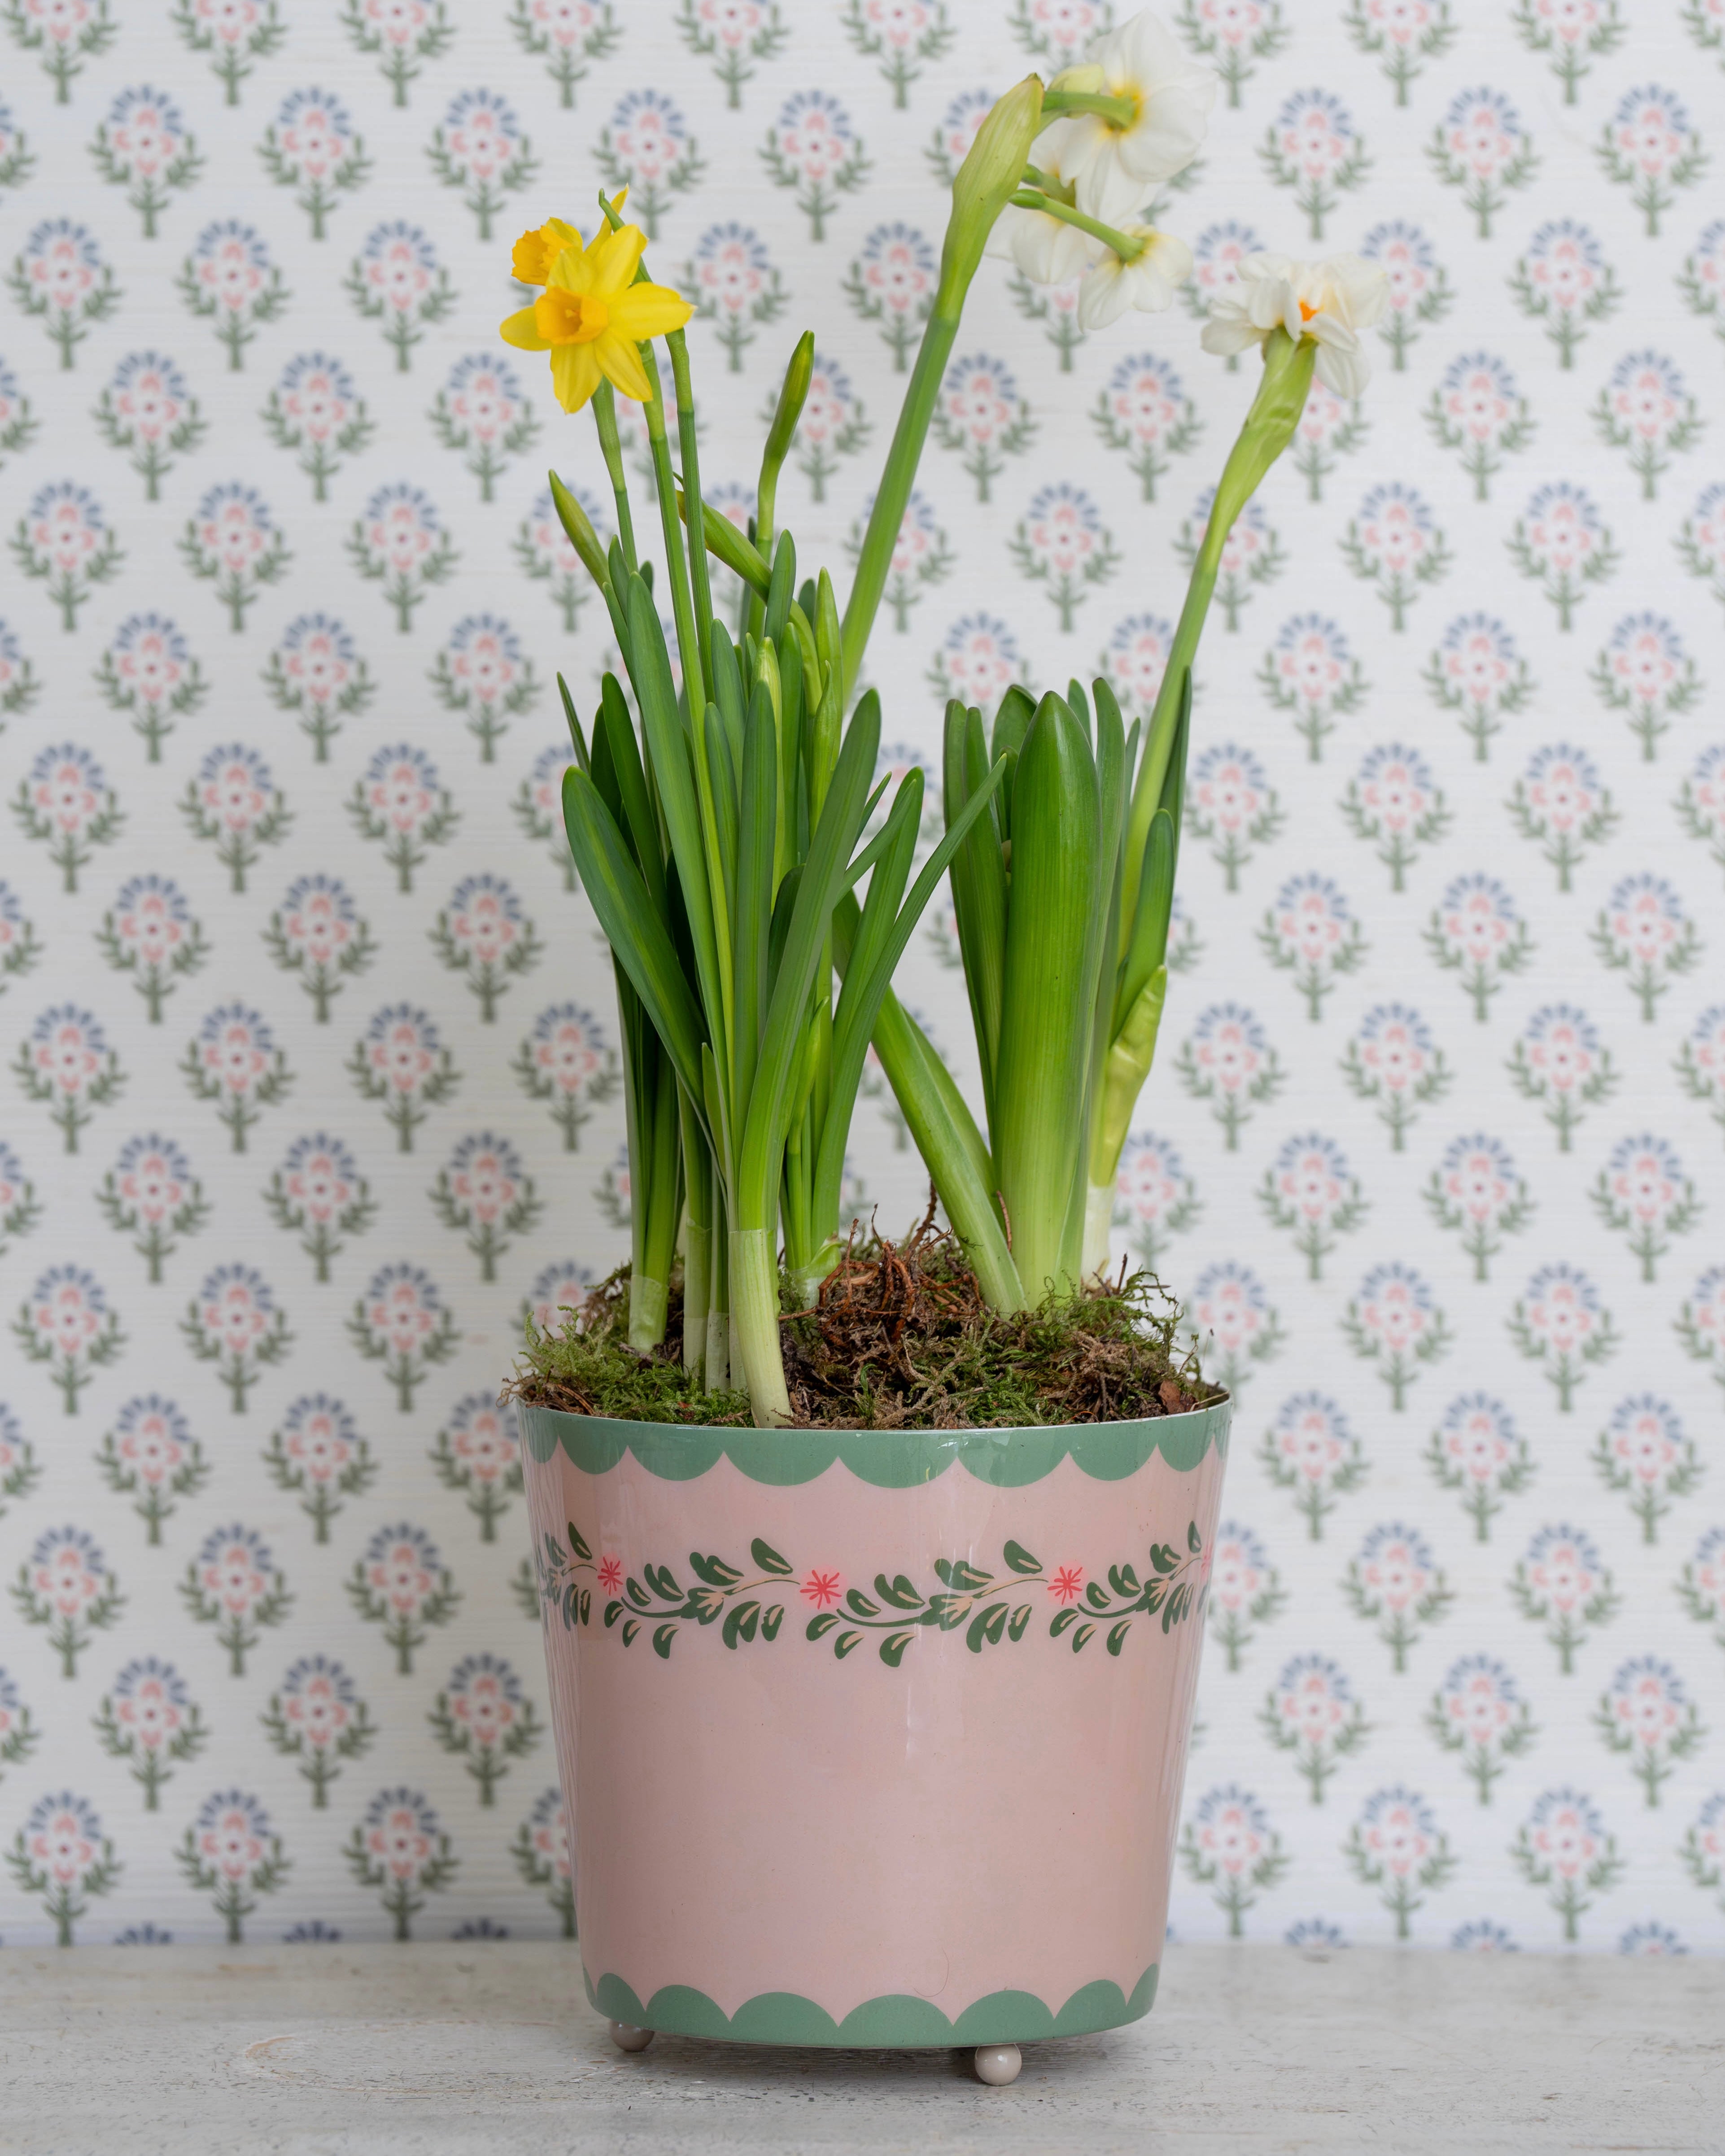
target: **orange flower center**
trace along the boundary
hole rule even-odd
[[[1303,323],[1311,320],[1322,311],[1302,300],[1299,303],[1301,317]]]
[[[597,340],[609,324],[609,311],[604,301],[590,294],[578,294],[555,287],[547,289],[534,303],[535,326],[550,346],[587,343]]]

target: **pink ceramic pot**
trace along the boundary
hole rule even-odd
[[[524,1451],[562,1785],[569,1803],[586,1987],[599,2010],[626,2027],[760,2042],[831,2046],[1000,2046],[1111,2027],[1147,2013],[1156,1989],[1230,1410],[1228,1403],[1181,1417],[1112,1424],[944,1434],[711,1430],[522,1410]]]

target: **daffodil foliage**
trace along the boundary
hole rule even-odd
[[[1217,84],[1152,16],[1141,15],[1047,85],[1030,75],[991,108],[955,177],[940,275],[842,616],[826,572],[799,582],[795,540],[776,525],[776,487],[811,380],[813,334],[796,346],[769,429],[747,533],[704,506],[682,297],[647,275],[644,236],[611,201],[591,239],[557,218],[521,236],[511,268],[538,295],[501,326],[506,341],[548,355],[557,397],[571,413],[591,405],[616,499],[618,536],[608,550],[554,474],[552,494],[571,542],[603,594],[627,680],[608,676],[587,728],[564,697],[576,757],[562,788],[569,845],[616,959],[633,1194],[632,1343],[644,1352],[663,1341],[673,1254],[684,1253],[684,1359],[711,1384],[746,1383],[760,1421],[789,1415],[778,1328],[782,1276],[805,1305],[837,1258],[840,1184],[853,1108],[870,1040],[988,1299],[1008,1309],[1072,1286],[1104,1259],[1118,1156],[1153,1053],[1162,1008],[1195,651],[1230,527],[1296,428],[1315,367],[1337,394],[1358,395],[1366,372],[1358,335],[1383,308],[1382,276],[1351,257],[1312,266],[1265,256],[1243,265],[1240,300],[1216,306],[1204,341],[1216,351],[1262,346],[1261,382],[1213,498],[1161,693],[1147,726],[1127,732],[1106,683],[1040,696],[1013,688],[987,731],[980,711],[948,707],[944,772],[945,835],[913,883],[922,774],[870,791],[882,726],[873,692],[850,704],[969,285],[986,252],[1005,252],[1033,280],[1082,278],[1079,309],[1087,327],[1166,307],[1192,264],[1184,242],[1143,222],[1138,206],[1196,155]],[[890,979],[916,919],[948,867],[983,1081],[985,1132],[925,1038],[891,995]],[[614,408],[618,393],[644,406],[663,545],[656,565],[639,554]],[[747,594],[735,636],[713,612],[708,552],[739,577]],[[675,462],[654,346],[663,339],[675,378]],[[659,609],[669,596],[675,651]]]

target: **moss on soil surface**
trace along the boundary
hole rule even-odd
[[[1189,1412],[1224,1397],[1200,1375],[1194,1353],[1176,1342],[1178,1308],[1153,1276],[1142,1271],[1011,1317],[988,1310],[955,1241],[925,1224],[901,1246],[875,1238],[855,1243],[825,1282],[816,1307],[780,1320],[793,1426],[814,1429],[980,1429],[1134,1419]],[[753,1418],[742,1391],[708,1392],[691,1384],[680,1361],[681,1281],[674,1275],[665,1347],[643,1358],[627,1345],[628,1267],[593,1288],[560,1332],[542,1332],[529,1319],[525,1353],[505,1393],[525,1404],[622,1419],[748,1428]]]

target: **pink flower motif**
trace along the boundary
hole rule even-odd
[[[153,1394],[129,1402],[116,1420],[116,1450],[120,1458],[146,1487],[159,1487],[168,1481],[186,1459],[189,1450],[187,1426],[184,1416],[173,1403]]]
[[[275,1589],[276,1580],[271,1553],[256,1532],[237,1526],[213,1532],[200,1548],[195,1567],[196,1577],[211,1599],[232,1618],[243,1620]]]
[[[624,1578],[623,1566],[615,1556],[608,1555],[603,1558],[597,1568],[597,1582],[607,1595],[616,1595],[620,1590]],[[809,1591],[805,1584],[803,1593]]]
[[[74,1620],[111,1590],[112,1579],[102,1553],[88,1534],[74,1528],[51,1530],[39,1537],[31,1553],[28,1574],[35,1594],[64,1620]]]
[[[1078,1566],[1063,1566],[1056,1569],[1047,1583],[1050,1594],[1062,1604],[1070,1604],[1081,1593],[1084,1582],[1084,1568]]]
[[[335,1483],[356,1455],[357,1439],[352,1416],[341,1402],[320,1393],[294,1401],[284,1418],[281,1430],[282,1452],[302,1471],[305,1482],[314,1486]]]
[[[354,1683],[341,1664],[318,1654],[297,1661],[286,1671],[279,1696],[283,1719],[311,1751],[323,1752],[334,1746],[353,1722],[356,1702]]]

